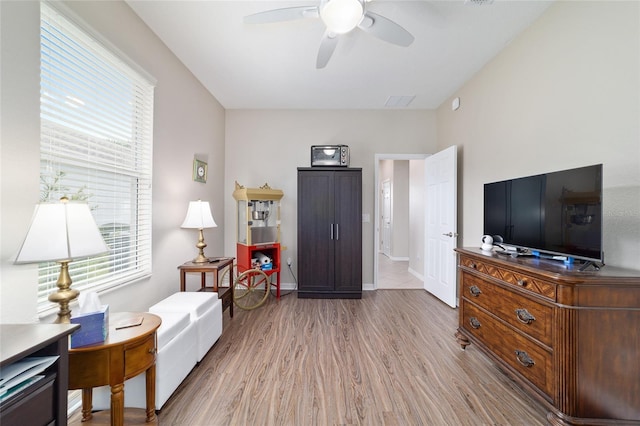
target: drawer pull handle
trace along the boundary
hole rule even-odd
[[[148,351],[148,353],[153,354],[157,353],[156,352],[156,348],[150,348]]]
[[[477,266],[475,262],[471,262],[469,266],[473,269],[477,269]]]
[[[533,360],[525,351],[515,350],[516,358],[517,359],[519,363],[528,368],[529,368],[535,365],[535,363]]]
[[[517,317],[519,321],[525,324],[531,324],[534,320],[535,322],[535,317],[525,309],[520,308],[522,309],[516,309],[515,312]]]
[[[471,317],[469,320],[469,322],[472,328],[476,329],[480,328],[481,324],[479,320],[475,317]]]
[[[477,286],[473,285],[474,286],[470,286],[469,289],[470,294],[474,297],[478,297],[482,292],[481,291]]]
[[[528,284],[526,280],[524,279],[518,279],[517,281],[517,285],[524,287],[526,287]]]

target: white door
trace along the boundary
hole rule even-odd
[[[382,251],[387,257],[391,256],[390,250],[391,232],[391,207],[390,184],[390,180],[385,180],[382,184],[383,211],[382,218]]]
[[[425,289],[451,307],[456,307],[457,286],[456,277],[457,258],[454,249],[457,245],[457,147],[452,146],[425,159],[425,186],[426,190],[425,205],[426,212],[425,235],[425,264],[424,277]]]

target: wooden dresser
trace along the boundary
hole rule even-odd
[[[550,425],[640,424],[640,272],[605,266],[600,271],[592,270],[581,272],[556,261],[525,257],[514,258],[474,249],[457,249],[459,257],[459,273],[460,319],[456,337],[463,348],[472,343],[494,360],[500,368],[549,409],[547,418]]]

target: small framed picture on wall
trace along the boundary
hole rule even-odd
[[[200,160],[194,159],[193,166],[193,180],[197,182],[206,183],[207,177],[207,163]]]

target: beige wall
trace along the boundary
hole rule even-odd
[[[459,145],[459,229],[463,246],[479,246],[482,233],[482,185],[486,182],[599,163],[604,164],[604,247],[606,264],[637,268],[640,255],[640,66],[640,2],[557,2],[535,23],[453,95],[461,98],[460,110],[451,111],[451,98],[437,110],[438,144],[441,149],[454,144]]]
[[[636,267],[640,252],[640,29],[640,5],[636,2],[558,2],[454,95],[461,97],[461,109],[452,113],[449,99],[436,111],[225,111],[123,2],[68,2],[70,8],[158,80],[155,99],[153,209],[153,277],[102,296],[113,310],[141,310],[177,289],[177,265],[195,255],[195,233],[180,229],[188,201],[200,198],[211,202],[218,228],[205,231],[208,255],[235,255],[235,204],[231,195],[235,180],[250,187],[267,183],[284,191],[282,218],[282,242],[288,248],[282,255],[296,260],[296,166],[309,166],[309,147],[314,144],[343,143],[351,146],[353,167],[363,167],[363,213],[369,213],[372,221],[363,224],[363,277],[365,285],[373,281],[374,235],[375,153],[432,153],[452,145],[459,145],[459,191],[460,245],[477,246],[482,232],[482,183],[495,180],[603,162],[605,177],[605,247],[607,263]],[[22,240],[38,196],[39,39],[37,2],[1,2],[0,7],[1,30],[0,261],[0,322],[35,321],[36,270],[32,265],[13,266],[9,260]],[[191,163],[195,153],[209,161],[209,180],[206,185],[191,181]],[[293,279],[285,270],[283,283],[293,283]]]
[[[373,258],[378,246],[374,241],[374,192],[376,188],[374,173],[376,153],[434,153],[436,145],[435,111],[363,111],[343,110],[339,111],[228,110],[226,116],[225,187],[225,220],[228,225],[225,229],[225,254],[235,254],[236,211],[232,196],[235,181],[250,187],[262,186],[267,181],[271,187],[283,190],[282,209],[282,244],[288,248],[282,253],[283,258],[291,257],[294,261],[293,268],[297,272],[297,167],[308,167],[310,159],[310,146],[315,144],[340,143],[349,145],[351,152],[351,167],[363,167],[363,214],[369,214],[372,221],[363,224],[363,282],[366,286],[373,283]],[[294,283],[293,279],[286,270],[282,277],[282,283]]]
[[[223,205],[214,201],[223,199],[224,161],[224,129],[225,111],[220,105],[152,32],[144,25],[124,2],[70,2],[66,5],[85,22],[140,66],[157,79],[155,94],[153,209],[153,275],[151,279],[141,281],[101,296],[102,301],[109,304],[112,311],[142,310],[179,289],[177,265],[196,256],[196,231],[180,229],[189,201],[199,199],[213,201],[213,213],[219,227],[205,232],[208,253],[222,252],[224,223]],[[13,265],[8,259],[15,254],[27,230],[30,218],[39,196],[39,11],[38,1],[11,2],[1,1],[0,5],[2,70],[1,77],[1,108],[0,235],[0,323],[37,321],[36,300],[37,271],[35,265]],[[198,154],[209,162],[209,181],[205,184],[193,182],[191,173],[194,154]]]

